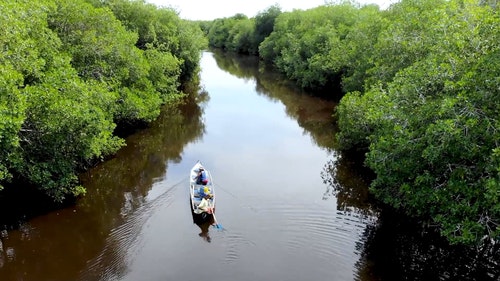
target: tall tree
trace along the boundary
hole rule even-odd
[[[255,25],[254,40],[255,46],[253,47],[257,51],[261,42],[263,42],[265,38],[269,36],[273,31],[276,18],[282,13],[281,8],[278,4],[275,4],[263,11],[258,13],[255,17],[254,21]]]

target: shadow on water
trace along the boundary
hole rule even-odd
[[[372,229],[367,229],[367,239],[363,249],[363,256],[366,266],[363,270],[373,276],[379,276],[378,280],[489,280],[494,281],[500,279],[499,262],[500,258],[498,245],[488,245],[478,248],[470,248],[462,246],[451,246],[441,237],[436,233],[424,230],[415,223],[405,217],[390,211],[382,211],[379,225]]]
[[[368,185],[374,175],[361,164],[360,159],[339,156],[325,164],[322,176],[328,187],[325,193],[325,197],[336,197],[339,210],[350,212],[361,212],[367,215],[376,215],[378,219],[378,224],[368,224],[364,233],[364,243],[358,245],[358,249],[361,253],[361,258],[356,265],[358,269],[358,280],[492,280],[500,280],[500,249],[499,245],[485,245],[480,248],[473,248],[462,246],[452,246],[435,231],[421,227],[418,223],[403,215],[397,214],[394,210],[376,205],[368,192]]]
[[[209,243],[211,242],[211,238],[209,232],[211,227],[215,222],[214,217],[210,215],[205,218],[192,212],[191,212],[193,220],[193,223],[197,225],[200,229],[200,233],[198,235],[205,241]]]

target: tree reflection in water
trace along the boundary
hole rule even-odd
[[[323,181],[327,184],[327,189],[324,194],[324,199],[336,197],[339,211],[361,213],[367,216],[377,216],[376,224],[367,224],[364,234],[363,243],[358,243],[357,249],[361,254],[361,259],[356,263],[358,280],[493,280],[500,280],[500,246],[496,244],[490,244],[479,247],[452,246],[434,229],[398,213],[395,210],[378,205],[369,193],[368,186],[373,175],[364,167],[358,156],[334,154],[333,159],[325,164],[322,174]]]

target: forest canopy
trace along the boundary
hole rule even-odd
[[[208,22],[192,22],[181,20],[175,11],[157,7],[142,0],[4,0],[0,6],[0,26],[3,32],[0,43],[0,189],[8,183],[23,181],[38,187],[57,201],[84,193],[84,188],[78,185],[78,173],[119,149],[125,142],[115,134],[117,127],[149,122],[158,117],[162,104],[175,104],[183,94],[181,84],[197,76],[201,51],[206,45],[240,53],[257,55],[304,89],[326,93],[328,97],[340,100],[335,112],[338,124],[337,144],[339,149],[364,153],[366,165],[376,174],[369,190],[382,202],[437,229],[453,243],[473,244],[500,240],[500,41],[500,21],[498,1],[472,0],[402,0],[383,11],[376,5],[361,5],[353,1],[339,1],[312,9],[282,12],[279,6],[272,6],[251,18],[241,14]]]
[[[125,142],[114,133],[117,126],[150,122],[159,115],[161,105],[177,103],[183,95],[180,85],[197,75],[201,51],[206,45],[206,40],[198,25],[180,19],[175,11],[154,6],[143,1],[113,0],[106,1],[78,0],[4,0],[0,6],[0,27],[3,31],[0,40],[0,167],[0,190],[8,183],[23,182],[37,186],[56,201],[85,193],[85,189],[78,184],[78,173],[99,160],[117,151]]]
[[[387,12],[388,24],[380,33],[373,49],[372,66],[368,69],[364,92],[350,92],[343,97],[337,111],[340,132],[338,138],[342,149],[366,149],[366,165],[375,172],[376,178],[371,185],[371,191],[384,202],[413,216],[430,218],[429,224],[438,226],[442,234],[454,243],[476,243],[484,240],[499,240],[500,230],[500,50],[500,18],[497,9],[471,1],[403,1]]]
[[[202,25],[212,46],[242,53],[257,54],[264,62],[269,63],[305,90],[326,92],[328,97],[341,100],[335,111],[339,129],[337,136],[339,150],[362,152],[366,157],[365,163],[376,175],[369,189],[380,201],[437,228],[453,243],[471,244],[500,239],[500,44],[500,21],[498,1],[470,0],[402,0],[383,11],[376,5],[361,5],[353,1],[342,1],[303,11],[281,12],[277,6],[264,11],[255,18],[235,17],[216,20]],[[256,33],[259,17],[272,18],[272,29],[264,39]],[[241,38],[252,38],[250,48],[244,49]]]

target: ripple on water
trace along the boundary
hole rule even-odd
[[[295,204],[286,203],[266,204],[272,207],[265,210],[269,217],[277,218],[282,224],[281,228],[280,239],[287,253],[291,255],[308,255],[317,261],[321,261],[325,264],[330,264],[334,262],[336,266],[348,271],[352,270],[353,266],[359,259],[360,253],[356,246],[363,238],[363,234],[367,226],[375,224],[377,219],[373,216],[369,216],[355,212],[341,212],[336,210],[330,206]]]
[[[112,230],[106,240],[105,246],[99,255],[87,262],[87,266],[80,276],[80,280],[118,280],[124,277],[127,272],[128,264],[127,257],[134,256],[129,254],[138,250],[142,246],[136,242],[143,227],[147,220],[158,206],[169,206],[173,201],[172,188],[152,200],[138,205],[137,200],[132,200],[129,193],[124,195],[125,200],[124,205],[121,211],[121,215],[124,216],[124,222]],[[139,206],[132,210],[131,200]]]
[[[236,261],[240,258],[241,252],[242,247],[249,246],[255,246],[256,244],[252,241],[245,237],[246,236],[241,233],[237,233],[231,232],[229,234],[225,235],[224,239],[226,240],[227,246],[226,254],[223,262],[227,264],[228,264],[232,263]]]

